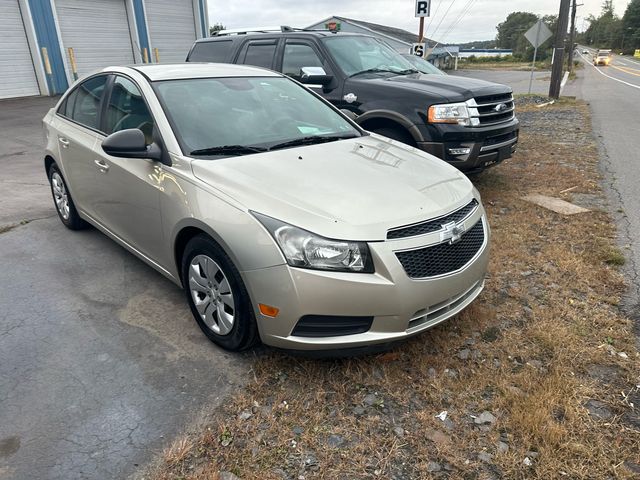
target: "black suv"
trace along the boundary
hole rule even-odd
[[[366,35],[320,31],[284,31],[216,36],[196,41],[186,61],[247,64],[269,68],[283,73],[305,84],[351,117],[365,129],[406,143],[439,157],[468,173],[476,172],[510,157],[515,152],[520,122],[515,118],[512,91],[509,87],[484,81],[453,76],[421,74],[401,55],[382,41]]]

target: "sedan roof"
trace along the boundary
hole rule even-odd
[[[206,63],[188,62],[190,63],[168,64],[145,64],[133,65],[126,67],[109,67],[104,69],[105,72],[112,71],[125,73],[127,69],[133,69],[141,73],[151,81],[171,80],[195,78],[230,77],[261,77],[270,76],[274,77],[282,75],[267,69],[251,66],[216,63]]]

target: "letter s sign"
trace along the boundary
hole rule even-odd
[[[430,15],[430,0],[416,0],[415,17],[429,17]]]

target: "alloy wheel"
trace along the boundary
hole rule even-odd
[[[54,172],[51,178],[53,192],[55,204],[58,211],[64,220],[69,220],[70,214],[70,210],[68,194],[63,180],[58,172]]]
[[[195,307],[203,322],[215,333],[221,335],[226,335],[233,329],[235,317],[235,300],[228,279],[218,264],[209,256],[200,254],[195,256],[191,261],[189,267],[189,288]]]

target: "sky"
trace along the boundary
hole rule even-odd
[[[417,32],[419,20],[414,17],[415,0],[212,0],[207,0],[210,24],[221,23],[228,28],[238,28],[288,25],[294,27],[306,27],[334,15],[383,24]],[[444,43],[451,43],[494,39],[496,32],[496,25],[504,20],[509,13],[516,11],[528,11],[539,15],[558,14],[560,0],[432,0],[431,17],[426,19],[426,36]],[[582,20],[590,14],[599,15],[602,0],[578,0],[583,6],[578,7],[576,24],[579,31],[589,25]],[[629,0],[613,0],[614,9],[617,15],[622,16]],[[467,6],[467,13],[461,16]]]

